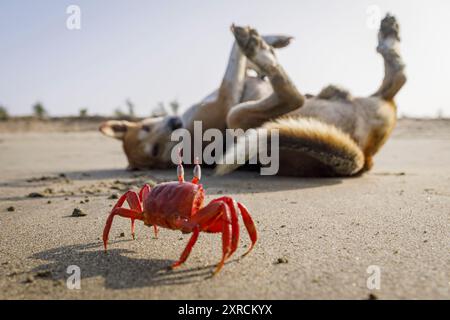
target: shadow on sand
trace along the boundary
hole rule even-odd
[[[202,182],[206,188],[224,188],[228,190],[232,193],[267,192],[285,190],[293,190],[339,184],[342,183],[343,178],[308,178],[277,176],[261,176],[258,172],[252,171],[237,171],[224,176],[215,176],[213,170],[209,169],[202,169]],[[85,181],[87,182],[110,179],[126,179],[138,182],[148,181],[157,183],[176,180],[176,170],[172,169],[162,170],[140,171],[128,171],[120,169],[105,169],[103,170],[95,170],[64,172],[67,179],[74,181]],[[1,183],[1,187],[43,187],[57,181],[50,180],[31,184],[26,180],[15,180]],[[186,180],[189,180],[192,176],[190,169],[186,168]],[[59,173],[54,173],[53,176],[57,177]]]
[[[210,278],[215,266],[211,265],[202,267],[188,269],[183,268],[172,270],[168,267],[175,262],[171,260],[132,258],[125,255],[134,251],[123,249],[109,249],[105,254],[102,243],[89,243],[91,244],[65,246],[44,251],[32,255],[31,258],[49,261],[34,269],[33,272],[50,271],[52,275],[51,280],[62,280],[65,282],[69,276],[66,272],[68,266],[72,265],[76,265],[80,267],[82,279],[97,277],[102,277],[105,281],[104,287],[112,289],[122,289],[168,285],[179,285],[203,281],[208,278]],[[122,241],[112,241],[111,243]]]

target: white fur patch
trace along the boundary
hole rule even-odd
[[[146,131],[141,129],[141,131],[140,129],[137,137],[139,141],[141,141],[147,137],[149,133]]]
[[[277,61],[275,57],[271,52],[264,50],[262,51],[258,51],[254,58],[253,58],[256,62],[264,67],[271,66],[275,66],[277,63]]]
[[[151,154],[152,149],[153,145],[149,143],[150,144],[145,144],[144,147],[144,152],[149,155]]]

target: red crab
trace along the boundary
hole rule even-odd
[[[154,227],[155,234],[157,234],[157,226],[175,230],[180,230],[184,233],[193,233],[186,247],[182,253],[178,261],[173,264],[172,268],[179,266],[186,261],[201,231],[211,233],[222,233],[222,259],[217,265],[214,275],[222,268],[226,260],[236,251],[239,240],[239,232],[238,213],[239,211],[252,242],[250,247],[244,256],[251,251],[257,240],[257,233],[254,223],[245,206],[229,197],[225,196],[212,200],[208,205],[203,206],[205,191],[200,183],[201,171],[198,161],[194,168],[194,176],[191,182],[184,181],[184,170],[180,159],[177,169],[178,181],[157,184],[152,190],[147,184],[137,193],[130,190],[120,197],[107,219],[103,234],[103,239],[105,250],[107,249],[108,235],[115,215],[117,215],[131,219],[131,231],[134,239],[134,220],[142,220],[145,225]],[[121,207],[127,201],[130,209]]]

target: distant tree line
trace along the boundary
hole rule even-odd
[[[0,107],[0,121],[3,121],[9,119],[9,115],[7,109],[5,107],[1,106]]]
[[[179,113],[180,106],[179,102],[175,99],[168,103],[168,105],[167,105],[163,102],[158,102],[158,103],[151,113],[151,116],[157,116],[174,115],[178,115]]]
[[[178,115],[180,108],[180,103],[175,99],[166,104],[163,102],[158,102],[156,106],[151,110],[150,115],[152,117],[159,116],[174,115]],[[126,107],[126,111],[123,111],[121,107],[117,107],[114,111],[113,115],[118,118],[135,118],[135,106],[133,102],[129,99],[125,100]],[[48,117],[49,113],[41,102],[36,102],[32,107],[32,115],[36,118],[40,119],[44,119]],[[0,105],[0,121],[8,120],[10,117],[9,113],[6,107]],[[88,108],[84,107],[84,108],[79,109],[79,117],[84,118],[89,115]]]

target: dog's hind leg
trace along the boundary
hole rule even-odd
[[[226,113],[233,106],[239,103],[244,89],[244,85],[246,73],[247,58],[244,56],[236,43],[234,43],[231,52],[226,70],[221,84],[218,93],[217,101],[216,102],[220,105],[216,106],[224,109]]]
[[[226,124],[224,120],[229,112],[233,107],[241,102],[246,84],[246,71],[249,67],[249,61],[243,53],[236,42],[235,42],[232,48],[224,76],[220,88],[202,101],[191,108],[183,116],[183,122],[188,130],[193,130],[193,121],[203,121],[203,129],[213,128],[225,129]],[[270,35],[264,37],[273,48],[282,48],[288,45],[293,37],[282,35]]]
[[[378,36],[379,43],[378,44],[377,50],[382,56],[384,60],[385,74],[382,84],[374,96],[378,96],[386,100],[392,100],[397,93],[402,88],[406,81],[406,77],[404,71],[405,66],[399,52],[399,44],[400,40],[399,33],[399,26],[395,18],[387,13],[385,18],[382,20]]]
[[[227,125],[231,128],[240,128],[245,129],[253,127],[258,127],[267,121],[288,113],[302,106],[304,102],[304,98],[291,81],[284,70],[278,62],[273,49],[254,29],[232,26],[232,31],[240,48],[247,58],[267,75],[275,92],[268,97],[257,101],[245,102],[234,107],[227,116]]]
[[[240,50],[239,46],[235,43],[232,48],[224,76],[221,84],[219,88],[200,102],[189,109],[183,114],[183,122],[185,127],[193,133],[194,121],[201,121],[203,129],[216,128],[222,130],[226,128],[226,124],[224,120],[226,117],[230,108],[240,102],[244,89],[247,64],[247,59]]]
[[[239,103],[242,97],[246,75],[246,69],[253,66],[253,65],[242,52],[237,41],[233,45],[226,70],[220,87],[218,93],[217,102],[219,105],[215,107],[224,108],[228,112],[231,108]],[[263,41],[271,48],[282,48],[287,46],[293,38],[289,36],[281,35],[268,35],[262,37]]]

